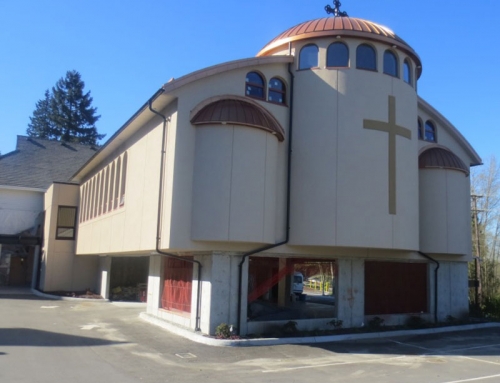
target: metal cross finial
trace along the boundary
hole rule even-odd
[[[335,8],[333,8],[329,5],[325,6],[325,11],[329,14],[334,14],[334,17],[346,17],[349,15],[345,12],[340,11],[341,2],[339,0],[335,0],[333,1]]]

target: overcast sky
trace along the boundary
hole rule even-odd
[[[325,0],[257,0],[251,1],[221,0],[206,1],[140,0],[0,0],[0,151],[3,155],[15,149],[16,135],[24,135],[36,102],[69,70],[79,70],[101,116],[97,124],[98,132],[107,134],[106,140],[145,103],[150,96],[172,77],[176,78],[207,66],[238,59],[252,57],[268,42],[285,30],[301,22],[326,16],[324,6],[334,2]],[[342,0],[342,7],[350,16],[366,19],[389,27],[415,49],[422,59],[423,73],[419,83],[419,95],[429,102],[457,127],[485,161],[492,154],[500,158],[499,114],[500,110],[500,31],[497,25],[500,12],[500,0],[482,0],[474,2],[462,0]]]

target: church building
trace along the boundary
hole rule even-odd
[[[254,57],[220,64],[168,81],[74,174],[70,184],[54,184],[45,196],[53,211],[46,214],[44,252],[47,262],[39,288],[45,291],[55,290],[50,284],[57,272],[59,261],[97,262],[98,286],[89,285],[107,299],[127,280],[143,286],[148,315],[209,335],[222,323],[230,324],[238,334],[262,334],[293,319],[300,329],[318,329],[341,323],[343,327],[361,327],[378,315],[387,324],[401,324],[414,315],[430,322],[468,315],[468,264],[471,260],[470,167],[482,164],[479,155],[447,118],[418,95],[417,84],[422,74],[422,62],[417,52],[391,30],[373,22],[347,16],[336,0],[329,16],[295,25],[267,43]],[[69,207],[78,213],[73,226],[63,221]],[[64,242],[64,256],[59,249],[58,260],[51,263],[51,248],[62,249],[56,242]]]

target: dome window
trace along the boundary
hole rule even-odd
[[[327,67],[349,67],[349,50],[346,44],[339,42],[335,42],[328,47],[327,54]]]
[[[299,59],[299,70],[308,69],[318,67],[318,60],[319,50],[317,46],[313,44],[310,44],[303,47],[300,52]]]
[[[272,78],[269,83],[268,100],[269,102],[281,104],[286,104],[286,87],[283,81],[277,78]]]
[[[262,76],[256,72],[249,72],[246,76],[246,87],[245,92],[246,96],[258,99],[265,99],[264,85],[265,83]]]
[[[376,53],[374,48],[367,44],[362,44],[357,47],[356,56],[356,67],[359,69],[370,70],[377,71],[376,60]]]
[[[425,135],[424,137],[425,141],[434,142],[436,142],[436,130],[434,125],[431,121],[427,121],[425,124]]]
[[[384,53],[384,73],[394,77],[399,77],[398,64],[398,60],[396,56],[392,51],[388,50],[387,49]]]
[[[412,85],[412,72],[411,65],[408,59],[405,59],[403,66],[403,68],[404,74],[403,72],[404,81],[409,84]]]

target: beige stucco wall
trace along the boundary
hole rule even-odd
[[[114,210],[88,220],[79,224],[79,235],[77,243],[77,254],[113,254],[140,253],[148,254],[156,248],[156,224],[157,220],[159,180],[162,133],[162,120],[151,113],[152,119],[135,135],[122,145],[104,161],[100,167],[90,174],[84,182],[93,177],[100,172],[119,156],[127,152],[127,168],[125,201],[124,205]],[[175,119],[175,104],[164,111],[171,119]],[[173,144],[167,137],[168,149],[171,153]],[[166,173],[172,171],[167,169]]]
[[[400,79],[377,72],[354,69],[324,69],[327,47],[334,39],[317,40],[320,51],[320,69],[296,71],[295,95],[293,162],[292,181],[291,243],[297,245],[349,246],[396,249],[418,249],[418,176],[417,167],[418,145],[414,129],[417,112],[417,97],[415,89]],[[397,178],[397,215],[390,215],[388,205],[388,134],[363,128],[363,120],[388,121],[389,95],[396,97],[396,123],[412,131],[412,140],[396,137]],[[351,63],[355,63],[356,46],[362,41],[353,39],[345,42],[349,45]],[[381,72],[384,46],[380,44],[373,44],[378,53],[378,67]],[[400,64],[406,57],[398,52]],[[296,45],[296,52],[300,51],[301,45]],[[300,42],[304,45],[310,42]]]
[[[54,184],[46,191],[44,200],[45,214],[45,219],[44,238],[42,252],[42,269],[40,281],[40,288],[44,291],[48,292],[53,291],[78,291],[89,289],[96,291],[97,287],[97,283],[98,257],[80,257],[75,255],[75,240],[60,240],[56,239],[58,206],[78,206],[79,202],[78,185],[62,184]]]
[[[471,241],[470,185],[469,178],[461,171],[441,169],[420,169],[419,173],[420,193],[420,250],[427,253],[445,253],[468,255],[466,260],[470,260],[472,246]]]

